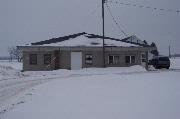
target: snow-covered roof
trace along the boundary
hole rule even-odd
[[[44,44],[40,46],[102,46],[103,44],[103,40],[99,38],[89,38],[84,35],[80,36],[79,36],[75,38],[71,38],[71,39],[60,42],[48,44]],[[112,40],[108,39],[105,39],[105,45],[108,46],[123,46],[127,47],[132,46],[138,46],[136,45],[132,44],[119,41]]]
[[[92,34],[88,34],[84,32],[82,33],[80,33],[67,36],[57,38],[53,38],[48,40],[38,42],[29,44],[28,46],[54,46],[71,47],[80,46],[95,47],[99,47],[103,46],[103,43],[102,36]],[[137,44],[139,43],[143,43],[144,42],[138,39],[134,35],[132,38],[132,36],[121,40],[119,39],[112,38],[108,37],[105,37],[105,46],[123,47],[138,47],[144,45],[142,44]],[[136,39],[138,43],[137,43],[135,43]]]

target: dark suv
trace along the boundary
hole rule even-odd
[[[169,69],[170,65],[170,62],[169,57],[163,56],[157,56],[155,57],[151,60],[149,62],[150,65],[152,65],[157,69],[164,68]]]

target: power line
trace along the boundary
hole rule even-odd
[[[105,58],[105,37],[104,39],[105,33],[105,25],[104,12],[104,5],[106,1],[104,0],[102,0],[102,26],[103,40],[103,67],[105,68],[106,67]]]
[[[93,7],[95,8],[89,11],[89,17],[94,17],[95,13],[97,13],[98,10],[99,12],[101,5],[102,4],[95,4],[97,5]],[[92,23],[92,20],[90,19],[87,20],[82,22],[82,25],[83,29],[88,27],[89,24]]]
[[[92,10],[90,14],[94,15],[97,11],[97,8],[98,10],[101,6],[99,3],[94,10]]]
[[[125,2],[127,3],[118,1],[109,0],[108,3],[113,3],[126,6],[131,6],[139,8],[150,9],[154,10],[159,11],[171,12],[178,13],[179,15],[180,11],[180,10],[168,9],[169,8],[164,9],[166,8],[160,8],[149,6],[142,5],[138,4],[129,3]]]
[[[128,36],[118,23],[113,15],[109,6],[106,1],[105,5],[106,4],[107,9],[109,13],[112,18],[112,19],[118,28],[123,34],[125,37],[129,37]]]

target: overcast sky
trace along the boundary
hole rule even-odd
[[[82,32],[84,31],[90,33],[98,34],[102,34],[101,27],[101,0],[0,0],[0,56],[7,56],[7,47],[14,46],[49,39],[54,37],[58,37],[74,33]],[[141,8],[130,6],[122,5],[113,3],[109,4],[111,11],[123,30],[130,35],[136,35],[139,39],[145,40],[149,43],[154,42],[156,43],[159,49],[161,54],[168,54],[168,45],[170,44],[172,48],[172,53],[180,53],[180,13],[172,12],[168,12],[157,10]],[[178,10],[180,10],[180,0],[118,0],[121,2],[129,3],[160,8]],[[105,35],[118,38],[124,38],[123,34],[119,30],[114,23],[106,8],[105,11]]]

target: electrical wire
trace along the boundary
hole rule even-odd
[[[165,8],[167,9],[163,8],[158,8],[150,6],[146,6],[137,4],[127,3],[118,1],[108,0],[110,1],[106,1],[106,4],[108,2],[109,3],[113,3],[127,6],[131,6],[141,8],[150,9],[158,11],[162,11],[171,12],[178,13],[179,15],[180,11],[180,10],[176,10]]]
[[[128,36],[126,33],[121,27],[118,23],[113,15],[109,6],[106,1],[105,4],[109,13],[112,18],[112,19],[116,25],[118,29],[122,32],[125,37],[129,37]]]

